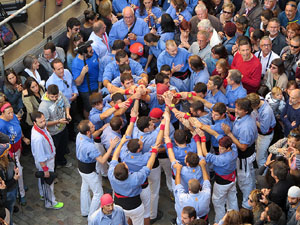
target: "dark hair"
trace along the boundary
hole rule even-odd
[[[187,21],[184,19],[182,19],[184,20],[180,23],[179,28],[185,31],[186,30],[192,31],[191,30],[191,22]]]
[[[182,213],[187,214],[189,218],[193,218],[193,216],[195,220],[197,217],[195,208],[190,206],[187,206],[182,209]]]
[[[241,208],[239,212],[240,212],[241,219],[243,224],[253,224],[254,220],[253,212],[250,210],[245,208]]]
[[[58,95],[59,93],[59,89],[57,85],[53,84],[49,85],[47,89],[47,93],[51,95]]]
[[[161,73],[156,74],[155,79],[155,84],[161,83],[162,84],[163,84],[165,79],[170,79],[169,76],[166,75],[160,72]]]
[[[102,103],[103,101],[102,95],[101,92],[97,92],[95,93],[96,92],[92,93],[89,97],[89,102],[92,107],[93,107],[99,103]]]
[[[121,64],[123,65],[119,65],[119,70],[121,75],[122,74],[126,71],[130,71],[131,73],[131,67],[127,64]]]
[[[8,76],[11,74],[15,75],[16,79],[16,84],[21,84],[22,86],[22,81],[20,77],[21,76],[18,76],[14,70],[15,69],[10,68],[8,69],[6,69],[5,72],[5,78],[4,83],[8,89],[14,90],[15,89],[13,85],[8,81]]]
[[[214,46],[211,50],[211,52],[219,56],[219,58],[223,58],[226,59],[228,58],[228,54],[226,49],[224,45],[220,43],[220,44]]]
[[[258,107],[260,103],[260,98],[258,94],[256,93],[251,93],[247,95],[247,97],[251,102],[251,107],[254,108]]]
[[[140,1],[139,10],[138,8],[139,12],[140,16],[141,16],[145,15],[146,11],[145,9],[144,0],[140,0],[139,3]],[[152,7],[157,5],[157,1],[153,0]]]
[[[34,82],[38,85],[39,89],[40,92],[41,87],[35,79],[31,77],[28,77],[25,82],[24,87],[27,91],[28,92],[28,96],[33,96],[34,94],[31,90],[30,88],[33,82]]]
[[[262,39],[265,35],[265,34],[262,30],[258,29],[255,29],[252,33],[252,38],[256,41]]]
[[[85,10],[84,13],[85,21],[88,22],[90,21],[88,20],[94,20],[95,19],[97,15],[94,11],[90,10]]]
[[[158,42],[160,38],[161,37],[152,33],[149,33],[145,35],[144,38],[145,41],[150,43],[151,42]]]
[[[118,93],[113,94],[111,98],[114,103],[115,103],[120,100],[123,102],[124,101],[125,101],[124,95],[121,95],[123,94],[116,92]]]
[[[112,50],[116,50],[114,51],[119,50],[124,50],[125,46],[125,42],[122,40],[116,40],[113,42],[112,49]]]
[[[122,58],[126,58],[124,57],[128,56],[126,52],[122,49],[118,51],[117,52],[115,56],[116,61],[119,62],[120,62],[121,57]]]
[[[288,167],[284,162],[280,161],[276,161],[272,166],[274,176],[275,176],[281,181],[286,180],[286,179],[288,172]]]
[[[221,102],[219,102],[215,104],[212,108],[212,110],[220,114],[221,115],[225,114],[227,109],[225,104]]]
[[[197,167],[199,163],[199,158],[197,154],[198,153],[192,152],[188,152],[186,155],[186,162],[190,164],[188,165],[193,168]]]
[[[179,129],[174,132],[174,137],[175,141],[179,144],[185,144],[187,140],[187,134],[185,130]]]
[[[80,121],[80,122],[77,127],[78,130],[81,134],[86,135],[89,130],[90,132],[90,127],[89,125],[90,121],[88,120],[84,120]]]
[[[197,55],[193,55],[189,57],[189,61],[191,65],[192,68],[196,71],[200,71],[204,69],[205,67],[205,66],[201,58]]]
[[[288,89],[292,86],[295,86],[293,87],[298,88],[297,82],[294,80],[289,80],[287,84],[286,89]]]
[[[238,45],[239,46],[240,46],[240,42],[242,42],[243,45],[246,45],[245,41],[247,41],[249,46],[250,44],[251,46],[251,41],[249,37],[247,36],[239,36],[236,41],[236,42]]]
[[[169,14],[165,13],[161,16],[161,25],[162,33],[173,32],[175,32],[176,27],[174,22],[172,18]]]
[[[60,60],[62,59],[56,58],[51,62],[51,66],[53,70],[54,68],[54,64],[61,63],[63,65],[64,65],[62,61]]]
[[[44,50],[51,50],[51,53],[54,53],[56,51],[56,47],[54,43],[53,42],[49,42],[44,45]]]
[[[137,121],[137,126],[139,130],[143,132],[144,130],[144,129],[148,128],[150,124],[151,118],[147,116],[141,116],[143,117],[139,117]]]
[[[267,213],[267,217],[268,215],[271,221],[275,221],[277,222],[279,221],[281,217],[283,212],[282,211],[281,207],[280,207],[275,203],[274,202],[270,203],[267,207],[268,209]]]
[[[259,95],[265,98],[265,97],[270,91],[269,87],[263,84],[261,85],[260,86],[257,92]]]
[[[194,91],[197,93],[201,93],[205,94],[207,91],[207,87],[205,83],[199,82],[194,86],[193,92]]]
[[[114,116],[110,121],[110,125],[113,131],[117,131],[121,129],[123,122],[122,123],[122,118],[119,116]]]
[[[190,107],[196,112],[199,110],[202,112],[204,112],[204,104],[200,101],[196,101],[192,103]]]
[[[242,25],[243,25],[244,31],[245,33],[247,26],[248,28],[249,22],[249,21],[246,16],[238,16],[236,20],[236,23],[238,23]]]
[[[170,0],[174,3],[176,12],[180,12],[179,13],[185,10],[187,6],[187,2],[186,4],[185,0]]]
[[[73,57],[76,57],[76,52],[75,50],[77,46],[73,43],[76,42],[77,42],[81,40],[81,42],[83,42],[83,38],[81,34],[79,33],[75,33],[77,34],[72,34],[70,38],[69,44],[68,51],[69,52],[71,53]],[[80,44],[79,42],[78,46]]]
[[[222,76],[216,75],[212,76],[208,79],[213,82],[213,84],[217,86],[217,89],[220,89],[223,83],[223,79],[220,77]]]
[[[39,111],[32,111],[34,112],[30,113],[30,117],[32,121],[32,122],[36,122],[36,119],[38,119],[42,117],[43,113]]]
[[[235,82],[236,84],[240,84],[241,83],[242,75],[240,71],[236,69],[232,69],[230,70],[229,71],[229,75],[231,80]]]
[[[191,193],[196,194],[201,190],[201,186],[200,182],[196,179],[190,179],[188,183],[188,188],[190,192],[191,190]]]
[[[233,142],[231,138],[229,136],[226,136],[222,137],[219,141],[219,146],[225,147],[226,149],[230,148]]]
[[[269,9],[266,9],[262,11],[261,16],[264,17],[267,21],[268,19],[268,21],[274,17],[274,15],[273,11]]]
[[[203,219],[196,219],[192,221],[188,224],[191,225],[208,225],[207,221],[206,221]]]
[[[171,67],[170,66],[165,64],[166,65],[162,65],[160,69],[160,71],[171,71]]]
[[[123,83],[124,84],[126,80],[133,80],[133,78],[131,74],[129,73],[123,73],[120,75],[120,79],[121,83]]]
[[[66,24],[67,30],[67,32],[69,27],[71,29],[75,26],[80,26],[81,24],[79,20],[76,18],[72,17],[68,19]]]
[[[136,153],[139,148],[140,148],[139,139],[130,139],[127,144],[127,146],[128,150],[132,153]]]
[[[281,75],[285,72],[285,69],[283,60],[281,58],[277,58],[273,60],[272,59],[271,66],[272,64],[278,67],[278,74]]]
[[[123,181],[127,179],[128,177],[128,170],[125,166],[124,163],[119,163],[119,165],[118,163],[114,169],[114,175],[117,180]]]
[[[251,101],[249,99],[245,98],[239,98],[241,99],[237,99],[235,102],[236,105],[238,105],[238,107],[247,112],[248,115],[250,115],[253,109],[252,109],[251,105]]]

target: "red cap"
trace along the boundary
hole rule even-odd
[[[167,91],[169,90],[169,87],[168,86],[164,84],[158,83],[156,86],[156,90],[157,94],[162,95]]]
[[[100,200],[101,202],[101,206],[99,207],[103,208],[103,206],[111,204],[114,202],[112,196],[109,194],[106,194],[102,195],[102,196]]]
[[[153,108],[150,113],[149,116],[153,118],[157,118],[158,119],[162,117],[163,113],[163,111],[159,108]]]
[[[143,56],[144,50],[144,46],[140,43],[137,42],[131,45],[129,50],[131,51],[129,52],[136,54],[140,56]]]

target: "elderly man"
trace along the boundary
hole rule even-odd
[[[280,55],[280,56],[284,61],[285,70],[289,80],[294,80],[295,78],[295,74],[297,67],[297,63],[296,63],[300,58],[300,37],[298,36],[296,36],[291,39],[289,46],[285,47],[282,51]]]
[[[264,3],[263,9],[265,10],[268,9],[272,11],[274,15],[274,17],[277,17],[282,10],[280,8],[277,3],[279,1],[277,0],[265,0]]]
[[[201,31],[203,30],[209,32],[210,36],[210,46],[213,47],[216,45],[220,44],[222,42],[217,32],[213,27],[208,19],[202,19],[198,24],[198,30]]]
[[[44,49],[42,55],[41,53],[38,59],[39,63],[42,64],[50,77],[53,72],[53,68],[52,70],[51,62],[56,58],[59,58],[64,64],[65,60],[65,54],[63,49],[59,47],[56,47],[53,42],[48,42],[48,43],[44,45]]]
[[[281,51],[286,45],[285,37],[280,31],[280,23],[278,19],[279,18],[271,18],[267,26],[267,30],[269,33],[269,38],[271,39],[272,43],[272,51],[273,51],[278,55],[279,55]]]
[[[94,51],[98,56],[99,60],[101,58],[110,52],[109,41],[108,36],[106,33],[106,26],[104,22],[100,20],[93,24],[93,31],[90,36],[89,39],[89,40],[93,40],[92,47]]]
[[[211,46],[209,45],[210,39],[210,33],[206,31],[202,30],[198,32],[197,37],[197,41],[193,43],[190,47],[188,51],[194,55],[196,55],[200,56],[203,61],[204,61],[210,57],[211,51]]]
[[[178,48],[174,40],[168,40],[166,43],[166,50],[163,51],[159,56],[157,60],[157,67],[160,72],[160,70],[162,65],[169,65],[172,69],[173,76],[183,80],[190,76],[190,72],[188,63],[188,59],[191,55],[186,49],[182,48]]]
[[[299,126],[300,124],[300,115],[299,117],[300,109],[300,89],[294,89],[296,90],[292,90],[290,94],[290,97],[286,105],[286,106],[281,115],[281,120],[283,121],[284,127],[284,132],[285,136],[287,136],[291,130]]]
[[[235,55],[231,66],[234,69],[238,69],[243,75],[242,82],[244,87],[247,91],[247,93],[256,92],[258,89],[260,85],[261,76],[262,72],[262,66],[258,58],[251,53],[251,44],[246,40],[241,40],[239,43],[238,51]]]
[[[196,15],[192,17],[191,21],[190,19],[191,25],[191,35],[195,38],[198,32],[198,27],[197,27],[199,22],[204,19],[208,19],[211,23],[214,29],[216,29],[218,32],[223,30],[222,25],[219,19],[212,15],[208,14],[208,11],[204,3],[199,3],[195,8]]]
[[[260,41],[260,48],[261,50],[255,53],[255,55],[260,61],[262,65],[262,78],[266,73],[266,72],[269,68],[273,59],[280,58],[276,53],[272,51],[272,44],[271,40],[268,36],[264,36]]]
[[[290,225],[297,224],[296,217],[296,211],[299,206],[300,208],[300,188],[297,186],[293,186],[289,188],[288,195],[287,210],[287,225]]]
[[[256,29],[260,28],[261,19],[260,16],[262,12],[262,8],[259,3],[259,0],[244,0],[241,8],[237,14],[241,16],[241,15],[245,15],[248,18],[249,22],[249,26],[250,26]]]
[[[144,44],[144,37],[146,34],[150,32],[148,26],[144,20],[139,18],[134,17],[134,10],[130,7],[125,7],[123,10],[123,19],[120,20],[114,24],[113,25],[109,35],[110,40],[108,41],[111,47],[116,39],[124,40],[126,46],[128,46],[136,42],[138,42]]]
[[[297,9],[297,3],[294,1],[290,1],[286,4],[285,9],[285,11],[281,12],[278,17],[280,21],[280,25],[286,28],[286,27],[289,23],[298,22],[296,23],[300,24],[300,14]]]

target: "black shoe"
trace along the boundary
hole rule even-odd
[[[157,215],[158,216],[154,219],[152,219],[150,220],[150,224],[154,224],[156,221],[160,220],[163,216],[163,212],[158,210]]]
[[[13,211],[15,213],[19,212],[19,207],[18,206],[14,206]]]

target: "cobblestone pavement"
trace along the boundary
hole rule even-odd
[[[42,224],[53,225],[68,225],[87,224],[87,219],[81,216],[80,211],[80,195],[81,179],[77,169],[77,164],[75,154],[75,144],[72,142],[69,146],[71,150],[71,154],[67,156],[68,160],[72,162],[73,166],[69,168],[63,168],[57,169],[58,178],[58,182],[55,186],[55,194],[57,201],[62,201],[65,205],[62,209],[58,210],[48,209],[44,209],[44,201],[39,200],[39,194],[37,186],[37,180],[34,176],[34,172],[36,171],[33,158],[31,154],[21,157],[21,161],[23,168],[24,177],[25,183],[29,189],[26,193],[27,205],[21,208],[19,212],[13,215],[15,225],[38,225]],[[156,222],[155,225],[164,225],[171,224],[170,220],[176,216],[174,208],[174,203],[172,203],[169,197],[169,193],[166,186],[164,176],[162,176],[159,205],[159,209],[164,213],[162,220]],[[104,193],[110,190],[109,180],[103,178],[103,183]]]

